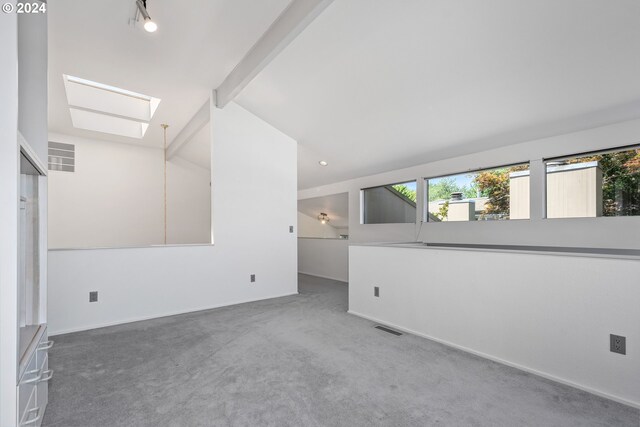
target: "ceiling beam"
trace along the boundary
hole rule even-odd
[[[191,119],[181,130],[169,145],[167,148],[167,160],[169,160],[185,145],[210,121],[210,102],[208,99]]]
[[[333,0],[293,0],[225,79],[216,90],[216,107],[222,108],[239,94],[257,74],[261,72],[281,51],[305,29]]]

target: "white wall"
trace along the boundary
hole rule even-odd
[[[297,289],[296,236],[289,232],[289,225],[296,225],[296,142],[232,102],[222,110],[212,107],[212,208],[215,245],[198,246],[49,251],[49,314],[51,335],[102,326],[296,293]],[[99,302],[88,303],[88,291],[99,290]],[[256,283],[249,283],[249,274],[256,274]]]
[[[50,141],[75,144],[75,172],[51,171],[49,175],[49,227],[48,232],[50,248],[77,248],[143,246],[163,243],[164,234],[163,211],[163,150],[129,144],[81,138],[51,133]]]
[[[298,238],[298,271],[302,273],[341,281],[348,282],[348,265],[349,267],[348,255],[349,241],[345,239],[302,238],[301,238]]]
[[[139,247],[164,244],[164,160],[162,149],[116,142],[82,138],[59,134],[50,134],[50,141],[75,144],[75,172],[50,171],[49,185],[51,199],[49,210],[49,248]],[[167,244],[211,243],[210,171],[187,161],[176,155],[167,164]]]
[[[0,54],[0,234],[0,297],[0,426],[13,426],[16,421],[17,402],[16,398],[18,338],[17,333],[17,280],[18,253],[17,248],[18,236],[19,154],[17,134],[18,118],[18,76],[17,15],[1,13],[0,18],[0,38],[3,44]]]
[[[335,228],[329,223],[324,225],[316,218],[298,212],[298,271],[302,273],[347,282],[348,278],[348,240],[339,238],[339,234],[348,234],[348,228]]]
[[[201,167],[178,156],[174,156],[167,164],[167,244],[184,244],[211,243],[211,169]]]
[[[640,260],[635,260],[450,249],[422,249],[352,246],[350,250],[349,312],[421,335],[603,395],[640,408],[640,287],[635,279],[640,276]],[[627,336],[627,355],[623,356],[609,352],[609,333]],[[380,286],[380,298],[373,297],[373,286]]]
[[[544,195],[545,179],[543,158],[555,157],[640,143],[640,119],[568,134],[513,145],[501,148],[444,160],[299,191],[297,199],[305,199],[345,192],[349,192],[349,234],[351,242],[410,241],[418,240],[432,242],[570,246],[640,249],[640,217],[553,219],[543,219],[545,206]],[[520,163],[531,160],[531,220],[455,222],[425,223],[421,226],[420,219],[422,208],[419,200],[416,224],[360,224],[360,189],[393,183],[418,179],[418,195],[423,191],[423,177],[432,177],[497,166]]]
[[[37,155],[46,164],[48,148],[47,133],[48,108],[47,101],[48,90],[47,86],[48,74],[47,13],[38,14],[18,14],[19,50],[19,122],[18,127]]]
[[[0,38],[2,45],[0,56],[0,343],[0,426],[11,426],[16,424],[17,416],[18,331],[18,223],[19,201],[19,157],[18,128],[26,139],[28,150],[42,165],[47,163],[47,21],[46,14],[31,16],[2,13],[0,17]],[[46,212],[47,195],[45,190],[40,196],[40,207]],[[42,292],[46,292],[46,283],[40,282]],[[46,270],[46,260],[42,260],[41,267]],[[46,307],[40,311],[46,318]],[[15,10],[16,1],[8,1],[13,5]],[[41,244],[46,245],[46,239],[41,239]]]
[[[297,221],[298,219],[298,236],[301,237],[326,238],[339,238],[339,231],[329,223],[323,224],[316,218],[311,217],[300,212],[298,212]]]

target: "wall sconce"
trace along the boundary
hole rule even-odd
[[[321,214],[317,217],[319,221],[323,224],[325,224],[329,222],[329,218],[327,214],[325,213],[319,213]]]

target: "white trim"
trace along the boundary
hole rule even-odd
[[[87,247],[83,248],[81,247],[59,248],[49,248],[48,251],[50,252],[65,251],[76,251],[99,250],[123,250],[136,249],[159,248],[186,247],[216,246],[212,243],[194,243],[190,244],[184,243],[186,244],[155,244],[144,246],[119,246],[109,247]]]
[[[121,88],[97,82],[65,74],[63,74],[63,78],[66,81],[82,85],[115,93],[121,95],[131,97],[150,102],[154,97],[131,91]]]
[[[212,98],[215,102],[216,107],[222,108],[234,99],[249,83],[256,76],[275,58],[327,7],[331,4],[334,0],[292,0],[277,18],[215,90],[215,94]]]
[[[39,318],[40,323],[47,324],[48,318],[48,227],[48,176],[38,176],[38,218],[39,232],[38,240],[39,268],[40,272],[39,279],[39,311]]]
[[[300,274],[302,274],[310,276],[332,280],[342,282],[348,284],[348,280],[343,280],[345,279],[333,277],[310,273],[299,271],[297,272]]]
[[[166,150],[167,160],[173,158],[180,150],[184,146],[190,142],[198,132],[211,122],[210,102],[208,99],[197,112],[193,115],[189,121],[179,132],[173,139],[167,147]],[[211,137],[208,145],[211,147]]]
[[[572,164],[556,165],[549,165],[547,161],[547,174],[566,171],[593,168],[599,168],[599,161],[592,161],[590,162],[576,163]]]
[[[257,298],[224,303],[205,307],[183,310],[176,311],[163,314],[137,317],[111,322],[102,323],[86,326],[76,328],[72,328],[58,331],[50,331],[48,335],[50,337],[58,335],[84,331],[118,325],[143,321],[172,316],[192,313],[237,305],[247,303],[260,301],[289,296],[298,295],[300,292],[295,292]]]
[[[637,261],[640,261],[640,256],[633,253],[629,254],[594,252],[569,252],[553,251],[552,249],[544,250],[509,249],[507,245],[495,245],[497,248],[465,246],[438,246],[438,244],[448,244],[440,242],[429,243],[423,242],[388,242],[386,243],[353,243],[348,247],[374,247],[427,250],[448,250],[474,252],[497,253],[503,253],[517,255],[531,255],[561,257],[573,257],[596,258]],[[582,249],[594,249],[595,252],[599,249],[619,249],[617,248],[579,248]],[[627,249],[630,251],[637,251],[637,249]],[[520,245],[523,246],[535,246],[533,245]],[[625,217],[616,217],[620,219]]]
[[[511,367],[516,368],[559,383],[576,388],[583,391],[629,406],[640,409],[640,402],[636,402],[589,387],[569,380],[512,362],[481,352],[434,337],[405,327],[350,310],[347,310],[348,313],[361,318],[397,329],[456,349]]]
[[[18,130],[18,143],[20,152],[24,154],[28,159],[38,170],[41,175],[46,177],[48,173],[48,169],[43,162],[38,156],[35,151],[21,133]]]

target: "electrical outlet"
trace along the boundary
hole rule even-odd
[[[379,288],[380,287],[376,286],[374,288],[374,295],[375,297],[379,297]]]
[[[612,334],[610,334],[610,351],[619,354],[626,355],[626,337]]]
[[[90,291],[89,294],[89,302],[97,302],[98,300],[98,291]]]
[[[290,225],[292,226],[289,226],[289,233],[294,233],[294,226]]]
[[[255,274],[251,274],[250,277],[250,282],[252,283],[256,281],[256,276]]]

